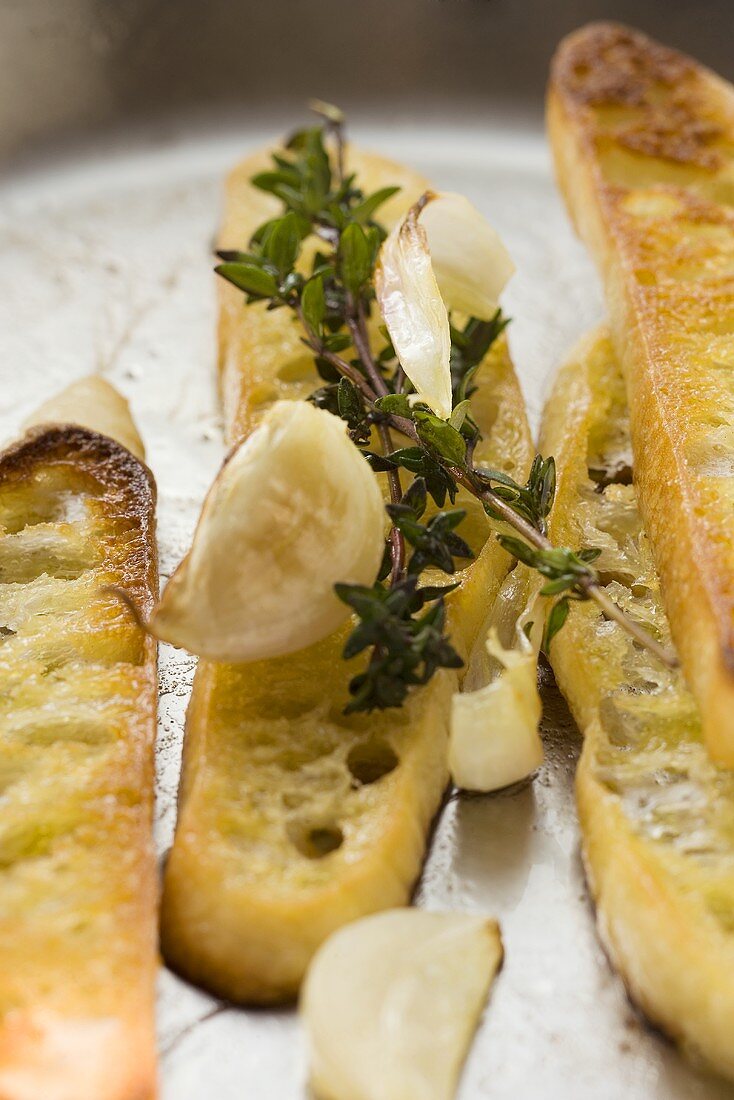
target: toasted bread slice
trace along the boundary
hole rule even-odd
[[[443,669],[401,709],[344,717],[348,681],[359,669],[359,662],[341,659],[346,630],[306,650],[281,658],[238,667],[201,662],[188,715],[176,837],[165,874],[162,914],[163,949],[168,962],[192,980],[234,1001],[275,1002],[294,997],[313,952],[335,928],[363,914],[406,903],[421,868],[429,827],[447,784],[447,723],[450,698],[457,685],[457,674]],[[273,399],[304,399],[319,383],[311,361],[285,311],[268,312],[260,306],[244,307],[240,293],[221,285],[220,340],[222,389],[229,437],[233,442],[250,431],[260,411]],[[505,341],[500,339],[483,364],[473,411],[485,434],[478,456],[524,480],[532,454],[524,407]],[[450,596],[451,640],[466,652],[508,566],[508,559],[490,534],[484,511],[471,499],[460,501],[470,512],[460,529],[475,550],[485,546],[472,566],[460,574],[461,588]],[[242,164],[229,178],[222,245],[241,246],[260,222],[272,214],[272,200],[249,186],[249,177],[268,162],[265,153]],[[403,168],[372,156],[351,152],[351,165],[368,191],[397,182],[405,190],[388,203],[386,219],[396,219],[425,188],[425,182]]]
[[[153,758],[156,706],[156,649],[106,586],[122,586],[142,609],[150,607],[157,586],[154,487],[149,470],[117,441],[72,424],[35,428],[0,455],[0,1097],[4,1100],[151,1100],[156,1095],[154,993],[156,968],[156,871],[152,842]]]
[[[551,659],[558,683],[586,737],[576,779],[583,854],[601,936],[633,999],[674,1039],[725,1076],[734,1076],[734,773],[713,763],[705,750],[698,708],[680,673],[664,669],[591,603],[574,605],[567,623],[551,643]],[[555,453],[558,465],[558,490],[550,524],[552,538],[564,544],[601,546],[598,568],[611,596],[666,644],[670,640],[658,582],[625,456],[629,454],[629,427],[624,381],[607,332],[602,332],[581,345],[560,375],[547,406],[541,438],[544,453]]]
[[[604,278],[615,346],[626,375],[639,499],[660,577],[669,621],[690,685],[700,704],[707,745],[715,759],[734,767],[734,396],[729,379],[734,346],[734,89],[693,61],[633,31],[612,24],[593,24],[566,38],[553,61],[548,101],[548,125],[560,184],[579,233],[591,249]]]

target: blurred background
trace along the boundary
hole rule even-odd
[[[337,102],[356,114],[384,115],[385,124],[456,118],[473,121],[477,115],[502,113],[508,124],[519,115],[529,124],[541,123],[543,90],[549,58],[558,39],[570,29],[594,18],[612,18],[632,23],[689,52],[729,77],[734,77],[734,3],[730,0],[389,0],[0,0],[0,155],[17,156],[51,137],[111,127],[121,120],[141,124],[170,115],[240,115],[247,126],[293,116],[294,104],[314,95]]]

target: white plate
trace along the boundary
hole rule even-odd
[[[161,566],[166,577],[185,550],[203,494],[223,454],[215,391],[214,303],[210,253],[224,169],[267,135],[250,131],[181,130],[156,130],[29,166],[0,186],[0,340],[0,435],[9,438],[32,407],[74,377],[100,369],[130,398],[158,482]],[[417,901],[423,906],[485,912],[501,919],[507,956],[462,1081],[460,1100],[713,1100],[731,1095],[724,1087],[696,1075],[665,1041],[647,1029],[631,1009],[598,944],[580,866],[571,779],[579,738],[557,705],[546,719],[547,763],[532,787],[494,797],[451,799],[438,826]],[[439,187],[465,192],[490,218],[510,246],[519,270],[507,293],[506,308],[513,318],[511,341],[534,429],[554,370],[572,342],[603,313],[596,276],[572,234],[554,189],[546,151],[540,134],[487,128],[409,130],[360,127],[356,138],[422,169]],[[303,1100],[305,1070],[297,1020],[292,1012],[242,1011],[222,1005],[165,972],[160,981],[162,1100]],[[184,713],[193,670],[190,657],[162,647],[157,830],[161,854],[171,843]]]

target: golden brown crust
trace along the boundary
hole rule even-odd
[[[60,425],[34,429],[0,455],[0,618],[5,630],[0,646],[0,1099],[5,1100],[153,1100],[157,1092],[154,1023],[157,879],[152,839],[153,753],[156,719],[156,649],[106,589],[110,585],[121,587],[144,609],[150,608],[157,591],[154,482],[148,469],[116,441],[80,427]]]
[[[78,462],[98,474],[105,484],[116,488],[125,495],[131,514],[141,518],[154,513],[156,500],[156,486],[150,469],[125,447],[110,437],[75,424],[54,424],[32,427],[19,439],[8,445],[0,454],[0,475],[4,479],[8,477],[27,474],[37,463],[47,460]]]
[[[237,668],[206,662],[198,668],[187,724],[184,766],[176,839],[166,867],[161,920],[164,957],[177,971],[215,994],[237,1002],[267,1004],[292,1000],[313,954],[332,931],[351,920],[383,908],[406,904],[422,862],[426,833],[447,784],[446,725],[454,674],[438,674],[398,723],[380,714],[340,725],[340,697],[327,712],[336,685],[345,695],[348,676],[339,669],[341,638],[331,639],[278,664],[293,680],[311,675],[310,695],[324,700],[319,712],[292,718],[289,738],[287,717],[270,718],[248,703],[257,694],[254,683],[262,680],[274,698],[281,690],[271,662]],[[377,781],[362,783],[349,774],[348,755],[359,746],[389,746],[397,765]],[[338,829],[343,839],[332,853],[305,855],[296,847],[312,823],[323,829]]]
[[[553,63],[548,101],[548,122],[559,181],[579,234],[588,243],[604,277],[616,350],[626,372],[640,501],[660,572],[673,636],[702,709],[708,744],[718,760],[734,765],[734,685],[729,656],[734,646],[734,520],[727,463],[734,450],[729,434],[734,412],[723,363],[727,361],[729,334],[734,326],[734,215],[731,209],[734,94],[718,78],[690,60],[624,28],[603,24],[583,28],[563,42]]]
[[[614,135],[618,143],[639,153],[714,169],[721,164],[720,154],[710,146],[723,135],[721,126],[700,116],[702,104],[697,78],[697,66],[686,56],[620,24],[601,22],[586,27],[566,38],[553,59],[550,84],[563,96],[566,103],[579,109],[620,107],[637,108],[615,126]]]
[[[690,74],[692,67],[690,60],[675,50],[654,41],[638,31],[617,23],[602,21],[588,25],[567,37],[553,59],[552,80],[570,98],[584,104],[605,105],[614,103],[643,104],[653,85],[658,82],[670,88]]]
[[[12,443],[0,453],[0,489],[4,484],[21,481],[44,463],[68,463],[99,481],[110,500],[127,519],[139,526],[143,536],[136,548],[137,553],[124,563],[127,578],[138,587],[135,594],[144,599],[140,609],[147,611],[157,597],[158,572],[155,527],[157,487],[151,470],[124,446],[107,436],[76,425],[43,425],[28,430],[22,438]]]
[[[730,1040],[734,1014],[734,953],[730,939],[697,894],[685,882],[677,883],[669,867],[657,857],[654,847],[638,840],[625,817],[618,800],[597,778],[594,755],[601,740],[597,726],[590,728],[575,786],[583,837],[584,864],[597,911],[599,934],[632,999],[645,1015],[699,1064],[703,1062],[729,1080],[734,1080],[734,1059]]]

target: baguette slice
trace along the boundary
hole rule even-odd
[[[567,622],[551,643],[551,659],[557,680],[585,736],[576,782],[584,861],[597,912],[599,932],[634,1001],[680,1045],[725,1076],[734,1079],[734,776],[711,761],[703,743],[699,710],[680,673],[661,668],[613,622],[605,621],[593,604],[574,604]],[[552,538],[564,545],[596,545],[604,550],[597,563],[609,594],[666,643],[670,640],[657,578],[625,457],[629,452],[629,429],[624,381],[608,335],[602,332],[581,345],[560,375],[546,409],[541,438],[543,453],[555,453],[558,465],[558,489],[550,524]]]
[[[269,1003],[294,998],[313,952],[338,926],[373,911],[406,904],[421,868],[429,828],[448,782],[447,749],[449,704],[459,678],[443,669],[401,709],[344,717],[348,680],[359,671],[360,663],[341,659],[347,628],[316,645],[285,657],[236,667],[200,661],[188,715],[176,837],[166,868],[162,909],[163,948],[167,961],[190,979],[233,1001]],[[244,307],[241,294],[221,284],[220,341],[221,381],[229,440],[234,442],[251,430],[263,408],[274,399],[303,399],[319,385],[314,367],[285,311],[267,312],[261,305]],[[495,343],[483,364],[473,411],[485,434],[478,457],[525,480],[532,453],[524,405],[503,338]],[[510,562],[492,537],[482,509],[471,499],[461,501],[469,513],[460,530],[475,551],[487,543],[472,566],[460,574],[461,586],[449,599],[452,641],[466,653]],[[261,221],[273,214],[273,200],[249,186],[249,177],[269,162],[265,152],[239,165],[228,181],[222,246],[241,247]],[[397,182],[405,189],[386,206],[385,220],[398,218],[426,187],[423,179],[378,157],[351,152],[351,164],[367,192]]]
[[[590,248],[604,279],[615,347],[626,375],[639,500],[660,576],[672,633],[701,712],[707,744],[715,760],[734,767],[734,393],[730,380],[734,349],[734,89],[695,62],[631,30],[611,24],[591,24],[564,40],[553,62],[548,101],[548,124],[560,184],[578,231]]]
[[[142,609],[150,608],[157,585],[154,484],[147,468],[119,443],[84,426],[47,424],[33,429],[0,455],[0,1097],[4,1100],[151,1100],[156,1095],[154,989],[156,970],[156,870],[152,844],[153,758],[156,706],[156,649],[105,585],[122,586]],[[82,409],[86,423],[109,416],[104,395],[99,406]]]

